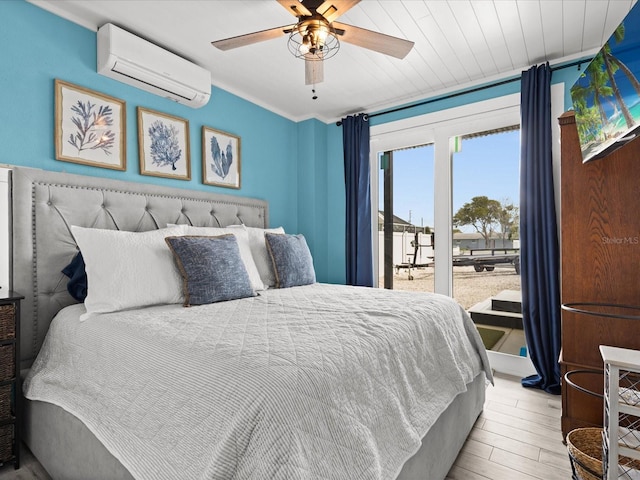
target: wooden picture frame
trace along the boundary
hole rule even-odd
[[[202,172],[204,184],[237,189],[241,188],[241,138],[235,135],[204,126],[202,128]]]
[[[140,168],[140,174],[184,180],[191,180],[189,137],[189,121],[185,119],[137,106],[139,156]]]
[[[55,113],[54,130],[55,156],[57,160],[117,170],[126,170],[126,105],[125,101],[55,78]]]

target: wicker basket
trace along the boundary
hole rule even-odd
[[[569,456],[575,476],[576,480],[602,480],[603,476],[603,468],[602,459],[603,453],[602,428],[579,428],[569,432],[566,438]]]
[[[11,339],[15,338],[15,304],[9,304],[7,305],[0,305],[0,340],[4,340]]]
[[[14,348],[15,348],[13,344],[9,344],[0,346],[0,381],[3,381],[11,379],[14,377]]]
[[[603,480],[603,441],[602,436],[603,432],[601,428],[580,428],[571,431],[566,438],[570,460],[571,462],[575,480]],[[633,472],[635,476],[624,478],[638,478],[637,476],[640,471],[640,461],[624,456],[619,456],[618,460],[618,464],[623,467],[623,471]]]
[[[11,397],[12,387],[11,383],[6,385],[0,386],[0,419],[6,419],[11,417]]]
[[[14,426],[11,424],[8,425],[0,426],[0,462],[4,462],[12,459],[13,455],[13,430]]]

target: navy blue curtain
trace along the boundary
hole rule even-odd
[[[558,361],[561,345],[561,335],[559,281],[559,254],[552,165],[552,135],[550,91],[551,71],[548,64],[530,68],[522,73],[521,86],[521,165],[520,202],[521,278],[523,319],[525,334],[532,362],[538,374],[522,379],[522,386],[539,388],[554,394],[560,394],[560,367]]]
[[[373,255],[372,248],[370,178],[370,163],[369,159],[370,145],[369,123],[366,113],[342,119],[346,199],[346,281],[347,285],[368,286],[373,286]]]

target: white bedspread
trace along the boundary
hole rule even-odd
[[[421,438],[458,393],[483,369],[490,378],[486,353],[476,329],[462,308],[446,296],[318,284],[310,286],[269,290],[256,297],[190,308],[172,305],[101,315],[82,322],[77,319],[85,311],[82,305],[69,306],[54,319],[42,349],[24,385],[26,398],[54,403],[80,418],[136,479],[387,479],[396,477],[405,460],[418,450]]]

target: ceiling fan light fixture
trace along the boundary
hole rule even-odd
[[[317,29],[316,33],[317,41],[321,44],[325,44],[328,36],[329,35],[329,31],[327,27],[325,26],[321,26]]]
[[[335,30],[322,16],[300,21],[291,31],[288,42],[288,47],[291,53],[297,58],[308,60],[322,61],[335,55],[340,48],[340,44]]]
[[[309,53],[309,44],[306,42],[301,43],[298,50],[300,54],[300,55],[304,56],[305,55],[308,53]]]

